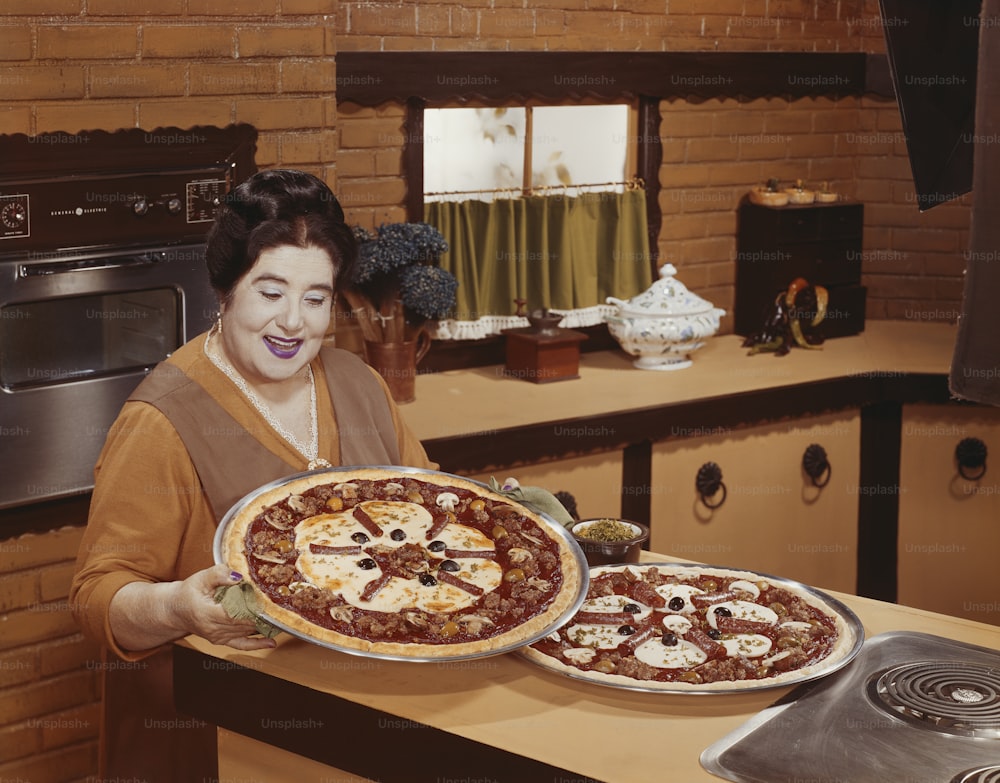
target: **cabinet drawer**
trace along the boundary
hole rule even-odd
[[[817,240],[861,237],[863,232],[863,204],[857,203],[844,204],[789,206],[774,208],[757,205],[746,202],[739,207],[739,230],[742,235],[772,242]]]
[[[854,593],[857,579],[857,533],[860,433],[860,416],[856,411],[812,417],[807,420],[716,433],[653,444],[652,463],[650,550],[691,560],[760,571],[822,587]],[[727,498],[714,510],[704,504],[694,483],[700,467],[711,461],[720,467]],[[826,487],[815,487],[802,467],[804,451],[813,443],[825,448],[831,468]]]
[[[797,277],[802,277],[813,283],[827,286],[834,285],[859,283],[861,275],[861,245],[855,240],[847,239],[805,243],[779,243],[777,249],[779,262],[768,270],[775,282],[779,283],[779,289],[788,285],[782,281],[790,282]]]
[[[492,475],[501,484],[506,477],[514,477],[522,486],[539,486],[553,493],[565,491],[573,495],[581,518],[596,517],[617,517],[621,516],[623,456],[621,451],[604,453],[516,467],[470,475],[468,477],[488,484]]]
[[[904,407],[900,467],[898,567],[898,603],[1000,626],[1000,589],[997,562],[1000,551],[1000,466],[996,465],[1000,449],[1000,409],[980,406],[952,405],[913,405]],[[980,438],[987,447],[986,473],[977,480],[968,480],[959,475],[954,451],[959,442],[970,437]]]

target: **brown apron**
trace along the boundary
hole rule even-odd
[[[157,783],[217,781],[216,727],[177,713],[173,704],[172,671],[172,644],[139,662],[125,662],[106,650],[104,657],[100,768],[100,779],[133,779]],[[242,497],[262,485],[299,471],[266,449],[197,383],[167,361],[156,367],[128,399],[154,404],[170,421],[181,438],[198,473],[205,494],[218,520]],[[328,347],[320,351],[338,425],[340,455],[325,455],[339,465],[399,465],[400,456],[397,437],[384,391],[362,359],[349,352]]]

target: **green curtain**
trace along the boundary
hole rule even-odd
[[[615,192],[585,193],[577,196],[553,195],[493,201],[433,202],[425,205],[425,220],[438,229],[449,243],[449,250],[440,257],[440,266],[454,274],[459,281],[455,319],[472,321],[483,315],[509,315],[515,313],[517,298],[527,299],[528,309],[546,307],[558,310],[578,309],[605,303],[607,295],[627,299],[648,288],[652,281],[646,219],[645,192],[641,188]]]

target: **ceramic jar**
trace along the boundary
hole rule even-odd
[[[606,319],[610,333],[627,353],[635,357],[634,365],[640,369],[661,370],[683,369],[691,365],[690,354],[702,346],[707,338],[717,333],[724,310],[713,306],[710,302],[689,291],[684,284],[675,279],[676,268],[668,263],[660,267],[660,277],[649,289],[626,302],[609,296],[606,301],[618,307],[617,313]]]

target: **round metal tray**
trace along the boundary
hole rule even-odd
[[[792,686],[824,677],[844,667],[858,655],[864,641],[864,628],[858,616],[840,601],[822,591],[789,579],[754,571],[723,566],[669,562],[640,562],[638,563],[597,566],[590,569],[590,577],[615,569],[628,567],[640,571],[650,567],[688,572],[739,574],[748,579],[764,579],[772,584],[807,594],[822,604],[827,612],[840,618],[853,640],[845,654],[823,666],[823,662],[816,668],[804,669],[801,675],[780,681],[727,681],[715,684],[709,683],[702,687],[681,683],[660,683],[658,687],[644,686],[643,681],[623,682],[586,676],[584,672],[556,665],[555,659],[539,651],[523,648],[519,653],[530,662],[542,668],[565,677],[590,684],[627,690],[663,694],[719,695],[745,693]],[[570,617],[566,625],[573,621]]]
[[[579,575],[579,589],[570,606],[559,616],[541,630],[514,642],[483,652],[467,654],[447,654],[447,645],[441,645],[441,655],[398,655],[364,651],[342,646],[291,628],[261,611],[261,617],[291,635],[329,649],[363,657],[390,660],[425,662],[442,662],[483,658],[510,652],[537,641],[560,627],[577,612],[585,599],[589,585],[589,570],[583,551],[565,527],[547,514],[531,509],[530,513],[544,521],[555,534],[567,543],[574,556]],[[475,485],[491,495],[496,494],[488,485],[475,480],[439,471],[410,467],[377,465],[338,467],[298,473],[265,484],[237,501],[221,520],[213,539],[213,555],[216,563],[223,563],[222,544],[227,528],[234,518],[264,494],[293,484],[299,480],[329,474],[331,483],[338,479],[370,470],[378,470],[401,476],[419,477],[432,475]],[[513,506],[525,507],[513,500],[506,501]]]

